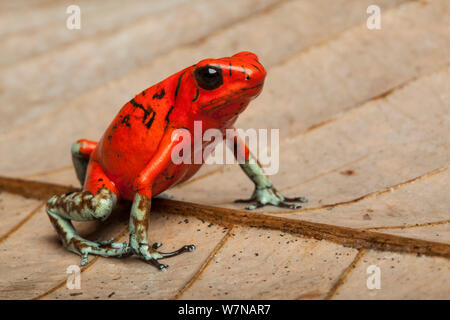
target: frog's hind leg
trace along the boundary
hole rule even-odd
[[[89,254],[105,256],[123,257],[133,254],[127,243],[112,243],[112,241],[104,241],[98,242],[86,240],[78,235],[70,220],[79,221],[91,221],[95,220],[102,221],[108,218],[115,206],[118,200],[118,192],[114,185],[106,176],[97,162],[92,161],[89,166],[87,172],[87,178],[85,191],[77,192],[54,196],[48,200],[46,209],[47,213],[63,244],[66,248],[82,257],[81,264],[82,266],[87,264]]]
[[[72,156],[72,160],[74,165],[77,177],[83,187],[85,179],[87,168],[92,151],[96,148],[98,142],[82,139],[73,143],[71,149]]]

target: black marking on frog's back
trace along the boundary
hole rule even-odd
[[[121,121],[121,124],[123,124],[128,127],[130,127],[131,126],[129,122],[130,119],[130,115],[128,114],[124,116],[123,117]]]
[[[166,115],[165,120],[166,124],[165,128],[167,128],[169,124],[170,120],[170,115],[174,108],[174,106],[172,105],[169,110],[167,114]]]
[[[150,129],[152,125],[156,115],[156,113],[149,105],[146,109],[142,104],[137,103],[133,98],[130,102],[135,109],[137,108],[142,110],[144,113],[144,115],[142,119],[142,123],[148,128],[146,129]],[[149,118],[148,122],[147,119],[147,118]],[[147,124],[146,122],[147,120]]]
[[[145,114],[148,112],[144,107],[142,104],[137,103],[134,99],[134,98],[130,100],[130,102],[133,106],[134,108],[138,108],[143,110]]]
[[[165,91],[163,87],[159,93],[155,93],[152,98],[155,99],[162,99],[165,95]]]
[[[156,113],[157,112],[153,111],[152,115],[148,122],[145,124],[148,130],[149,129],[150,129],[152,125],[156,115]]]
[[[178,94],[181,84],[181,80],[185,72],[183,72],[178,78],[174,96],[174,101],[175,103],[178,95]]]

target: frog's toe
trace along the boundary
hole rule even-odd
[[[250,205],[245,208],[247,210],[254,210],[258,208],[260,208],[264,206],[265,206],[265,204],[258,202],[257,203]]]
[[[196,250],[196,249],[195,245],[188,245],[186,246],[185,246],[187,251],[192,252]]]
[[[300,204],[291,202],[297,202],[304,203],[308,202],[308,199],[304,197],[292,197],[294,198],[285,197],[274,189],[273,187],[269,187],[265,188],[256,189],[254,194],[251,199],[245,200],[238,200],[234,202],[243,203],[254,202],[245,208],[248,210],[253,210],[269,205],[278,207],[283,208],[294,209],[298,209],[302,207]]]
[[[93,242],[80,238],[69,243],[69,250],[78,254],[81,256],[81,261],[80,265],[84,266],[88,264],[88,257],[90,254],[95,255],[99,255],[105,257],[115,257],[120,258],[127,257],[132,255],[132,251],[130,247],[127,243],[117,243],[109,242],[109,244],[104,244],[100,245],[99,243]]]
[[[284,197],[284,201],[287,202],[296,202],[307,203],[308,201],[309,200],[305,197],[295,197],[291,198],[287,197]]]
[[[282,199],[282,201],[280,203],[276,204],[275,205],[282,208],[295,209],[299,209],[303,207],[299,204],[292,203],[292,202],[307,203],[308,201],[309,200],[305,197],[295,197],[289,198],[291,197],[286,197],[278,193],[277,193],[280,199]]]
[[[160,263],[157,259],[149,259],[151,260],[147,260],[147,264],[148,263],[156,267],[158,270],[163,271],[167,271],[169,265]]]
[[[101,236],[100,238],[99,238],[93,242],[97,243],[100,246],[106,246],[112,244],[115,240],[116,239],[112,238],[106,240],[102,240]]]
[[[167,253],[156,251],[156,252],[164,258],[172,257],[186,252],[192,252],[196,249],[195,245],[191,245],[193,244],[189,245],[185,245],[179,249],[172,252],[165,252]],[[155,247],[155,244],[161,244],[159,243],[155,243],[154,245]],[[162,245],[158,246],[160,247]]]
[[[267,205],[276,206],[276,207],[292,209],[298,209],[302,207],[301,205],[297,204],[292,204],[281,201],[279,201],[277,202],[264,203],[258,202],[257,203],[246,207],[246,210],[255,210],[255,209],[263,207]]]
[[[175,251],[171,252],[163,252],[156,250],[162,246],[162,242],[155,242],[150,248],[145,244],[135,244],[134,252],[140,256],[143,260],[150,264],[154,266],[159,270],[164,271],[168,268],[168,265],[159,262],[160,259],[172,257],[181,254],[185,252],[191,252],[195,250],[195,245],[186,245]]]
[[[157,249],[163,245],[161,242],[155,242],[154,244],[153,242],[152,248],[156,250]]]
[[[292,209],[298,209],[302,208],[302,206],[298,204],[291,204],[284,202],[280,202],[280,203],[276,205],[278,207]]]

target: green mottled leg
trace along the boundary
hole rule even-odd
[[[85,179],[87,168],[89,161],[89,156],[85,156],[87,155],[81,153],[81,144],[80,142],[76,142],[72,144],[71,152],[72,154],[72,162],[73,162],[77,177],[83,187]]]
[[[301,197],[289,198],[285,197],[275,189],[268,177],[264,175],[260,166],[249,159],[244,164],[240,164],[241,167],[246,174],[255,184],[255,189],[250,199],[240,200],[236,200],[237,203],[247,203],[254,202],[256,203],[246,207],[247,210],[251,210],[262,207],[266,205],[271,205],[284,208],[295,209],[301,208],[301,205],[297,204],[290,204],[286,202],[299,202],[304,203],[308,201],[305,197]]]
[[[129,225],[130,237],[130,245],[135,254],[141,257],[142,259],[151,264],[160,270],[164,270],[168,268],[168,265],[159,263],[158,260],[164,258],[175,256],[184,252],[195,251],[195,245],[186,245],[176,251],[168,253],[163,253],[156,250],[158,248],[163,244],[156,242],[150,247],[148,242],[148,238],[147,234],[151,204],[151,198],[140,194],[136,194],[132,207],[131,212]]]
[[[47,213],[63,244],[66,248],[82,257],[81,264],[82,266],[87,264],[89,254],[119,257],[130,256],[132,253],[127,243],[114,243],[110,240],[97,242],[84,239],[78,235],[70,220],[81,221],[85,221],[96,220],[103,221],[109,216],[116,204],[117,199],[116,195],[103,187],[95,196],[88,192],[75,192],[58,196],[54,196],[48,200],[46,209]]]

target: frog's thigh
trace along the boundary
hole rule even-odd
[[[82,265],[86,264],[88,254],[94,254],[106,256],[124,256],[130,253],[129,247],[123,244],[88,241],[80,237],[72,225],[71,220],[81,221],[98,220],[103,221],[109,216],[116,204],[118,199],[118,193],[112,182],[108,179],[97,162],[93,161],[88,166],[85,191],[77,192],[54,196],[48,200],[46,210],[49,217],[65,247],[74,252],[82,256]]]
[[[109,216],[116,204],[118,199],[118,190],[106,175],[100,165],[95,161],[91,161],[88,165],[84,191],[80,192],[74,192],[66,194],[54,196],[47,202],[47,211],[65,219],[78,221],[105,220]]]

